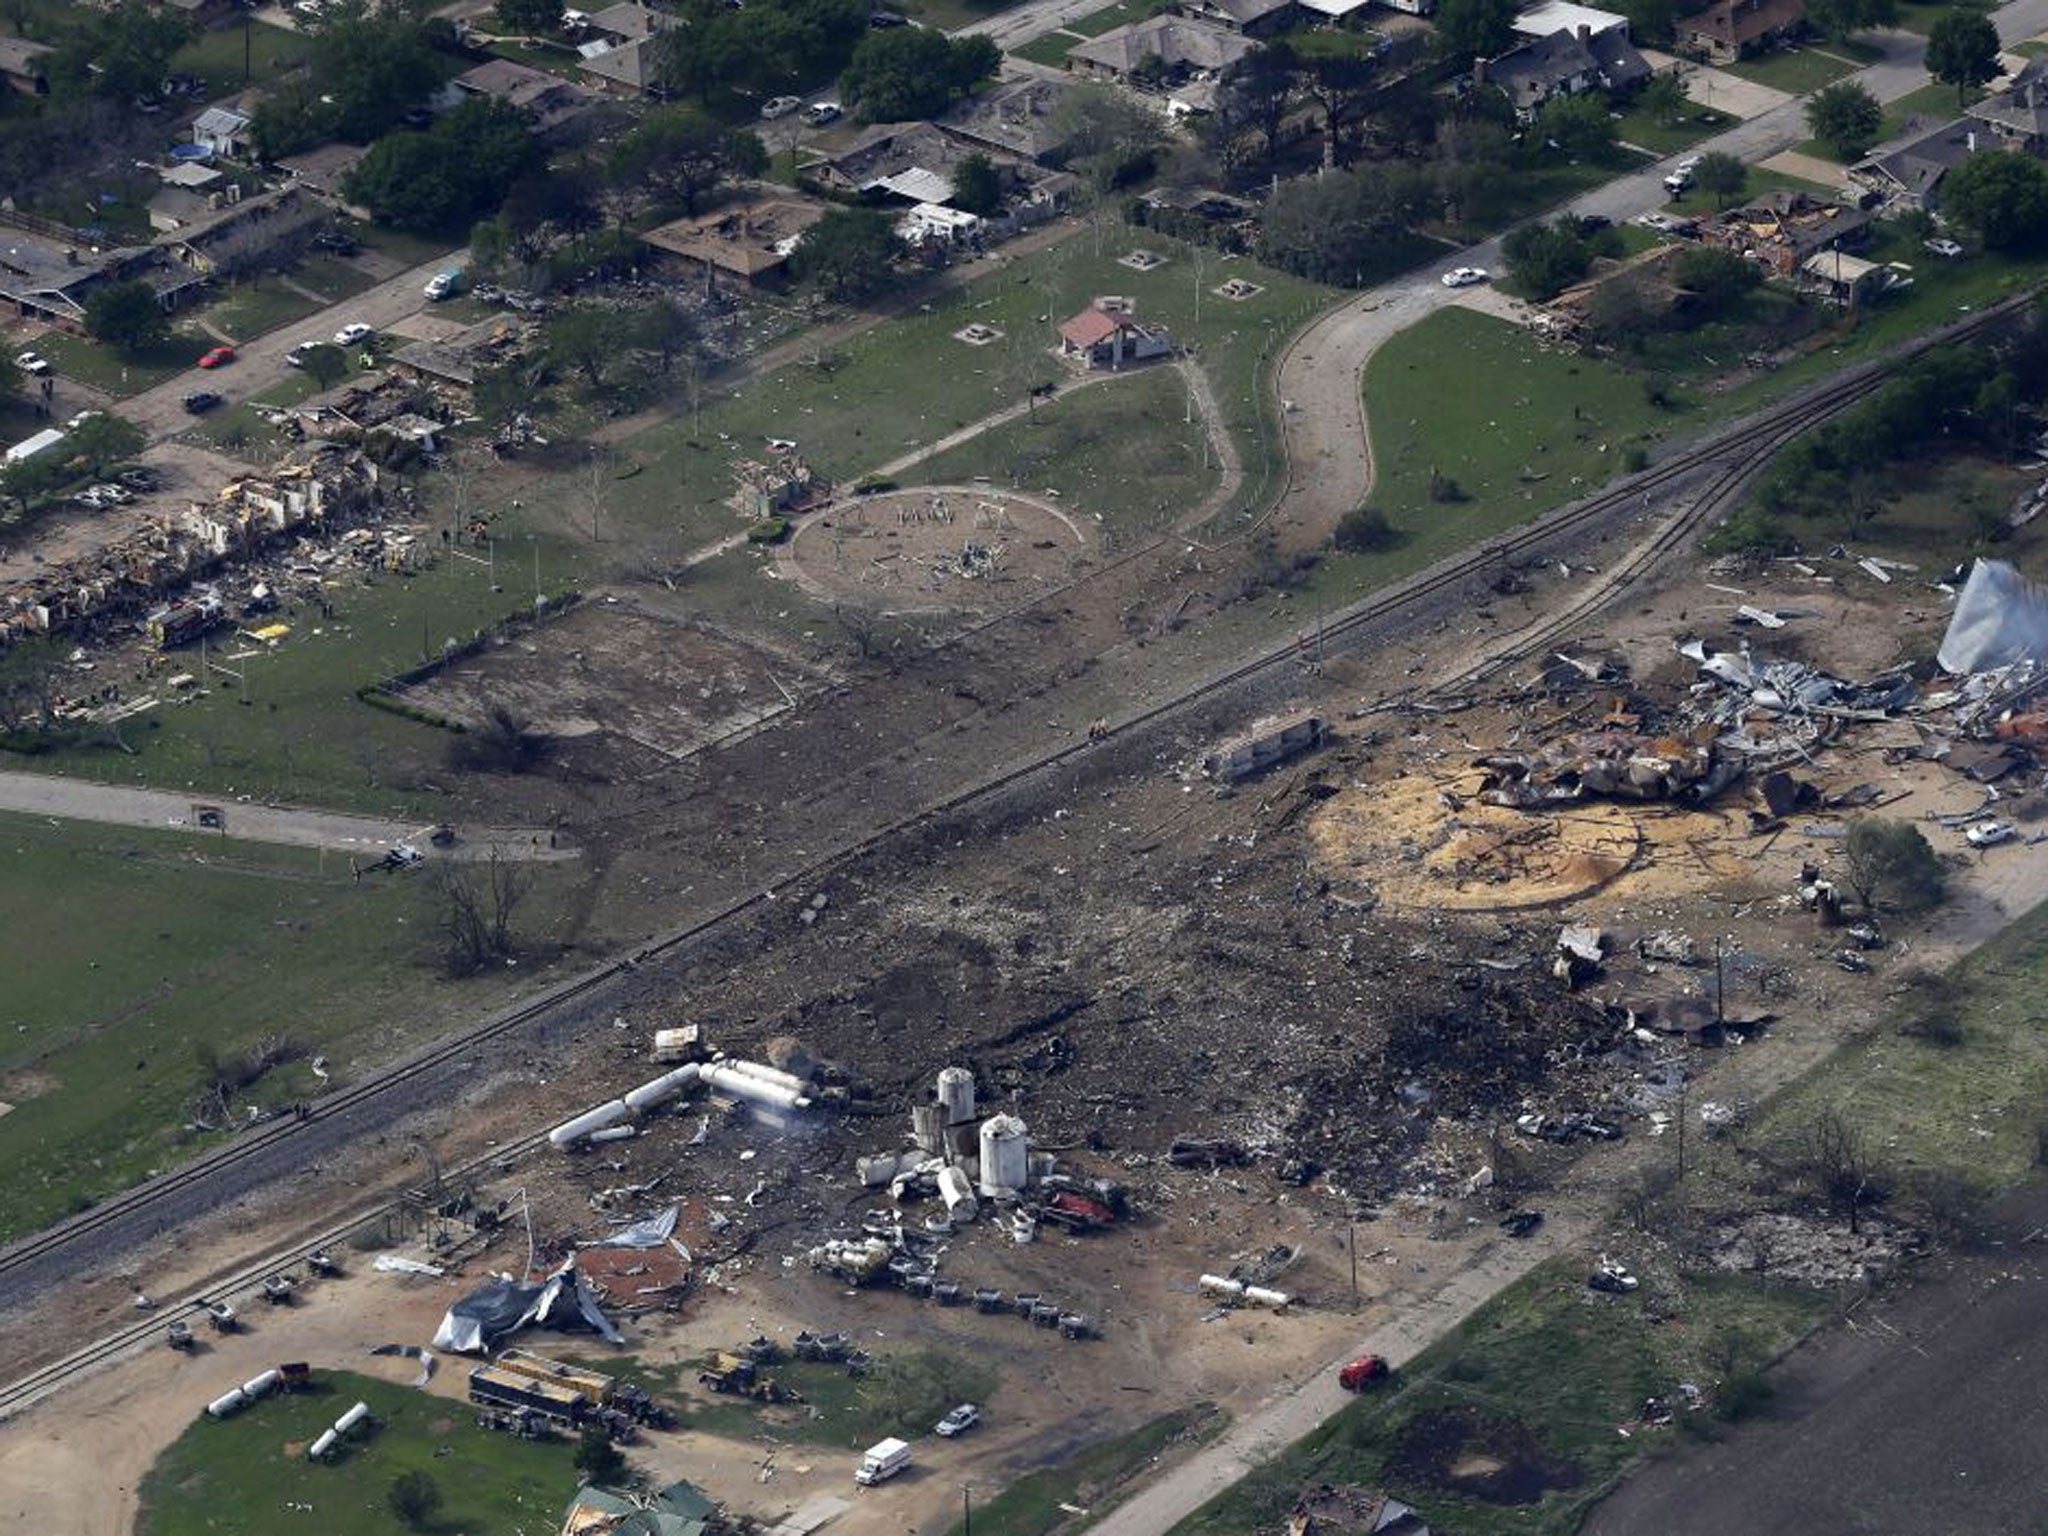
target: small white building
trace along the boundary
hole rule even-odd
[[[249,135],[251,118],[231,109],[215,106],[203,111],[193,124],[192,142],[206,146],[219,155],[233,157],[245,154],[252,147]]]
[[[65,440],[66,433],[54,428],[50,428],[39,432],[7,449],[4,456],[4,462],[10,465],[25,461],[55,446]]]
[[[982,220],[979,216],[941,204],[920,201],[896,225],[898,236],[910,244],[957,242],[971,238],[981,228]]]

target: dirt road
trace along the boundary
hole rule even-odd
[[[172,793],[17,772],[0,772],[0,810],[119,825],[205,831],[222,837],[346,852],[366,860],[379,858],[400,842],[417,847],[424,856],[462,861],[482,860],[496,851],[501,857],[524,860],[556,860],[576,857],[575,849],[559,846],[546,828],[465,828],[452,848],[435,848],[430,839],[432,825],[415,825],[341,813],[238,801],[204,802],[220,814],[220,825],[200,828],[198,801]]]

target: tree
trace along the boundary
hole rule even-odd
[[[1159,115],[1125,94],[1098,84],[1084,83],[1071,87],[1054,110],[1051,123],[1052,136],[1061,143],[1060,155],[1065,164],[1088,179],[1096,189],[1107,192],[1149,173],[1167,136]]]
[[[102,413],[91,417],[68,433],[64,446],[64,452],[74,460],[84,459],[91,475],[97,478],[109,464],[130,458],[141,451],[147,440],[143,431],[131,422],[110,414]]]
[[[507,31],[518,34],[547,34],[555,32],[561,25],[564,8],[560,0],[497,0],[495,11],[499,22]]]
[[[130,353],[166,342],[171,326],[154,290],[145,281],[133,280],[109,285],[92,294],[87,303],[85,323],[88,334]]]
[[[341,348],[331,343],[319,343],[309,347],[301,354],[303,371],[315,381],[321,391],[332,389],[350,372],[350,366],[347,357]]]
[[[1359,287],[1384,268],[1388,256],[1404,247],[1410,222],[1428,201],[1428,183],[1420,173],[1377,166],[1282,182],[1269,199],[1261,225],[1261,256],[1272,264],[1315,281]]]
[[[441,861],[430,866],[435,919],[442,946],[442,959],[451,976],[473,975],[495,961],[511,958],[518,950],[512,922],[531,887],[530,876],[493,849],[482,865]]]
[[[1864,816],[1852,822],[1843,844],[1845,877],[1863,905],[1869,909],[1883,904],[1918,909],[1936,904],[1945,896],[1946,872],[1921,830],[1906,821]]]
[[[879,295],[896,281],[894,262],[901,248],[888,215],[867,209],[833,209],[803,233],[789,262],[796,277],[815,284],[826,296],[838,302],[859,303]]]
[[[1597,93],[1555,96],[1538,111],[1535,125],[1537,141],[1553,144],[1571,160],[1597,163],[1609,157],[1617,142],[1617,130],[1605,98]]]
[[[442,1495],[438,1484],[431,1475],[423,1471],[414,1470],[397,1475],[388,1486],[386,1500],[389,1509],[407,1528],[422,1529],[441,1507]]]
[[[1823,1111],[1800,1132],[1794,1147],[1797,1161],[1823,1200],[1847,1216],[1851,1234],[1860,1232],[1860,1217],[1864,1207],[1882,1203],[1888,1192],[1867,1137],[1834,1110]]]
[[[441,70],[416,23],[399,16],[367,13],[331,21],[314,34],[309,60],[309,76],[318,86],[320,104],[326,108],[323,137],[336,136],[365,145],[396,127],[410,111],[423,104],[441,83]]]
[[[1895,26],[1898,19],[1898,0],[1807,0],[1806,17],[1807,23],[1830,39],[1844,40],[1855,32]]]
[[[192,29],[177,12],[130,2],[104,10],[80,9],[67,13],[74,19],[49,59],[49,76],[57,89],[76,94],[91,93],[119,101],[157,93],[173,54],[192,37]]]
[[[584,1475],[587,1482],[607,1486],[618,1481],[626,1469],[626,1460],[607,1434],[598,1426],[587,1426],[581,1431],[574,1457],[574,1466]]]
[[[1672,126],[1683,120],[1692,104],[1683,77],[1674,72],[1662,72],[1653,75],[1643,86],[1637,96],[1637,105],[1653,121],[1663,126]]]
[[[636,346],[654,359],[657,373],[665,379],[672,373],[677,362],[691,357],[701,343],[702,333],[695,316],[687,309],[671,299],[659,298],[633,312],[632,331]]]
[[[1312,54],[1306,58],[1299,78],[1304,93],[1316,104],[1323,118],[1323,165],[1330,169],[1351,160],[1346,141],[1352,126],[1362,120],[1376,90],[1376,70],[1370,61],[1348,54]]]
[[[2048,166],[2026,154],[1990,151],[1973,155],[1949,172],[1942,185],[1943,205],[1948,215],[1972,230],[1988,249],[2008,249],[2031,245],[2048,235]]]
[[[609,162],[610,175],[619,186],[647,191],[659,203],[681,206],[687,214],[696,214],[700,200],[729,177],[761,174],[770,161],[761,139],[751,131],[725,128],[697,107],[678,107],[655,112],[618,142]]]
[[[0,353],[0,403],[9,400],[21,392],[27,376],[23,370],[13,362],[12,358],[4,353]]]
[[[1269,162],[1277,157],[1281,133],[1296,90],[1297,54],[1284,40],[1262,44],[1224,74],[1217,105],[1209,126],[1210,142],[1225,160],[1233,159],[1228,147],[1249,136],[1256,149],[1244,159]]]
[[[1591,266],[1593,252],[1573,218],[1561,218],[1551,223],[1532,223],[1515,228],[1503,239],[1502,248],[1512,286],[1523,296],[1537,302],[1545,302],[1584,276]]]
[[[1876,139],[1882,125],[1882,108],[1870,91],[1854,80],[1844,80],[1827,86],[1810,96],[1804,112],[1810,129],[1839,159],[1845,162],[1858,159]]]
[[[1692,173],[1695,184],[1699,189],[1715,198],[1717,207],[1724,208],[1745,192],[1748,178],[1748,167],[1737,157],[1722,151],[1710,151],[1701,155]]]
[[[633,339],[633,325],[622,311],[601,305],[579,305],[561,310],[549,318],[543,332],[544,353],[550,363],[581,375],[592,391],[602,391],[613,377]]]
[[[1439,48],[1446,57],[1459,60],[1493,57],[1511,46],[1513,38],[1512,22],[1519,8],[1515,0],[1441,0],[1434,15]]]
[[[1925,53],[1925,66],[1936,81],[1956,86],[1959,106],[1966,100],[1969,90],[1995,79],[2001,72],[1999,57],[2001,44],[1996,27],[1988,15],[1959,5],[1943,12],[1930,26]]]
[[[1636,43],[1644,45],[1669,43],[1673,39],[1676,8],[1675,0],[1619,0],[1614,9],[1628,18],[1632,38]]]
[[[530,118],[518,108],[492,98],[474,96],[437,120],[428,132],[398,132],[379,140],[343,181],[347,197],[368,207],[380,222],[424,232],[441,233],[467,228],[477,216],[499,207],[512,183],[537,172],[545,161],[545,150],[532,133]]]
[[[954,40],[938,30],[917,26],[871,31],[856,47],[841,79],[841,92],[863,122],[903,121],[934,116],[943,111],[956,94],[963,92],[999,67],[1002,54],[987,37],[975,36]]]
[[[954,169],[952,178],[954,187],[953,205],[969,213],[985,216],[994,214],[1001,206],[1003,194],[1003,181],[1000,171],[986,154],[976,151],[964,158]]]
[[[1762,275],[1757,266],[1737,252],[1723,248],[1700,245],[1689,248],[1677,259],[1674,276],[1678,285],[1694,295],[1707,313],[1718,314],[1761,283]]]

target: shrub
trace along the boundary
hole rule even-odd
[[[1400,542],[1401,535],[1381,510],[1368,506],[1361,506],[1346,514],[1340,521],[1332,537],[1333,544],[1337,549],[1358,553],[1382,551],[1393,547]]]

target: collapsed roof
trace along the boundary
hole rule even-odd
[[[1936,660],[1945,672],[1955,675],[1973,674],[2022,662],[2048,663],[2048,590],[2024,577],[2008,561],[1976,560],[1959,597]]]

